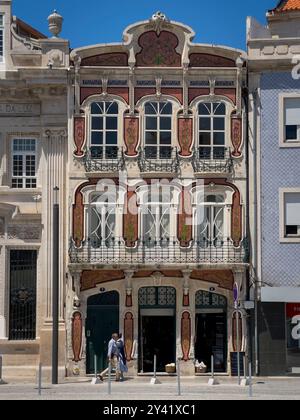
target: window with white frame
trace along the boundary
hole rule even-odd
[[[0,14],[0,62],[1,64],[4,60],[4,15],[2,14]]]
[[[196,195],[195,210],[195,234],[197,241],[201,247],[206,247],[210,245],[217,247],[223,245],[225,229],[225,200],[223,195],[219,194],[205,195],[201,192]]]
[[[12,146],[12,188],[21,188],[28,189],[37,187],[36,167],[37,165],[37,144],[36,139],[29,139],[22,138],[18,139],[13,139]]]
[[[295,98],[291,97],[289,98],[284,98],[284,125],[285,123],[284,132],[284,139],[285,143],[295,143],[300,142],[300,98]]]
[[[94,102],[91,106],[91,128],[90,147],[91,157],[94,159],[106,159],[113,160],[118,158],[118,136],[119,114],[119,107],[118,103],[114,101],[110,102],[103,101],[101,102]]]
[[[300,238],[300,193],[289,193],[285,192],[284,195],[284,224],[285,222],[284,229],[286,238]]]
[[[145,134],[144,147],[146,159],[160,160],[161,159],[171,159],[172,155],[172,140],[173,118],[173,105],[169,102],[147,102],[144,109],[145,117]]]
[[[94,248],[106,247],[110,247],[113,243],[115,239],[116,227],[116,200],[104,194],[101,196],[96,196],[93,198],[89,208],[89,235],[91,246]]]
[[[174,197],[174,192],[172,188],[168,187],[161,187],[157,188],[150,188],[147,192],[143,194],[143,198],[141,204],[141,215],[142,213],[141,222],[142,224],[141,229],[146,245],[150,247],[154,245],[158,242],[159,244],[167,246],[171,236],[172,213],[172,209]]]
[[[204,102],[199,104],[198,108],[199,126],[198,147],[199,159],[204,160],[225,160],[226,144],[226,105],[222,102]]]

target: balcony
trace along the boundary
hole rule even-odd
[[[112,173],[124,170],[125,166],[125,162],[123,150],[121,150],[115,147],[108,147],[105,151],[101,148],[91,148],[87,153],[84,159],[85,169],[87,173]]]
[[[230,149],[226,149],[221,147],[221,148],[210,149],[202,148],[194,152],[192,163],[195,173],[199,173],[216,174],[228,174],[232,173],[233,169],[233,161]]]
[[[176,148],[172,149],[171,147],[164,147],[159,150],[155,147],[146,147],[144,150],[140,151],[138,162],[141,173],[171,173],[176,174],[179,170],[179,159],[178,152]]]
[[[138,265],[148,266],[159,265],[170,266],[193,265],[225,265],[246,264],[249,258],[248,243],[245,239],[239,248],[235,248],[230,238],[223,241],[219,240],[212,242],[205,240],[193,241],[185,244],[178,241],[178,239],[167,239],[155,241],[149,240],[144,241],[140,240],[131,244],[133,246],[128,248],[128,242],[121,238],[119,239],[115,238],[108,241],[100,241],[94,242],[90,240],[86,241],[81,248],[76,248],[72,240],[71,243],[69,253],[71,264],[84,264],[115,266]]]

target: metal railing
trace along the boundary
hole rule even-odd
[[[195,151],[194,153],[192,162],[195,173],[231,173],[233,170],[233,161],[230,149],[220,148],[220,151],[211,151],[208,153],[201,151],[201,149]]]
[[[97,151],[89,150],[86,155],[84,159],[85,169],[87,173],[106,172],[112,173],[113,172],[117,172],[121,170],[124,170],[125,166],[125,160],[123,150],[117,149],[110,152],[109,151],[101,152],[97,153]]]
[[[138,161],[139,167],[141,172],[146,173],[152,172],[154,173],[158,172],[167,173],[178,173],[180,165],[179,162],[179,158],[177,149],[169,147],[163,148],[159,151],[157,150],[153,151],[149,148],[146,147],[145,149],[140,151]]]
[[[177,239],[147,240],[139,240],[135,242],[131,242],[121,238],[113,238],[108,241],[103,241],[99,240],[96,242],[89,240],[85,241],[80,248],[77,248],[71,239],[69,254],[71,264],[103,264],[112,265],[135,264],[153,265],[158,264],[243,264],[248,263],[248,241],[244,240],[239,247],[235,247],[231,239],[213,241],[213,242],[204,239],[185,243],[181,242]]]

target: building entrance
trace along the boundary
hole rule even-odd
[[[140,310],[139,323],[139,373],[152,373],[154,370],[154,356],[157,355],[157,373],[165,372],[166,364],[175,363],[176,359],[176,292],[175,288],[159,287],[139,289],[139,306]]]
[[[211,356],[214,355],[214,371],[220,373],[225,373],[227,370],[227,301],[225,297],[207,292],[200,291],[196,295],[196,312],[195,357],[200,363],[204,362],[210,373],[212,369],[211,360]]]
[[[97,368],[98,372],[103,371],[107,364],[107,360],[108,344],[113,333],[119,333],[119,294],[116,292],[109,292],[96,295],[88,299],[88,304],[86,326],[86,338],[87,348],[86,353],[87,359],[86,364],[87,374],[91,374],[94,373],[95,365],[95,354],[97,357]]]

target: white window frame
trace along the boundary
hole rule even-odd
[[[200,148],[205,148],[210,149],[210,158],[202,160],[211,160],[209,161],[218,160],[226,160],[226,152],[228,151],[227,140],[229,127],[228,122],[228,113],[227,106],[226,102],[219,100],[215,100],[213,101],[200,101],[197,106],[197,124],[196,122],[197,130],[196,144],[197,154]],[[201,104],[223,104],[225,107],[225,114],[220,116],[214,115],[215,114],[210,114],[206,116],[199,114],[199,108]],[[201,117],[205,118],[209,118],[211,122],[211,128],[209,131],[205,130],[200,130],[200,119]],[[213,137],[214,133],[219,133],[217,132],[224,133],[224,145],[214,145],[213,141]],[[200,145],[200,132],[205,132],[210,134],[210,145]],[[213,126],[213,122],[215,118],[224,119],[224,130],[215,130]],[[224,148],[224,159],[214,158],[213,153],[214,149],[221,149]]]
[[[0,24],[0,32],[2,32],[2,51],[3,55],[1,56],[0,54],[0,64],[3,64],[5,61],[5,26],[5,14],[1,13],[0,14],[0,19],[1,17]],[[1,22],[2,19],[2,24]]]
[[[225,148],[228,154],[231,147],[232,149],[231,134],[231,116],[236,108],[233,102],[229,99],[225,97],[218,95],[214,95],[212,96],[204,96],[200,99],[199,97],[193,100],[191,104],[191,108],[195,117],[195,126],[194,131],[195,135],[194,146],[194,150],[198,152],[199,144],[199,137],[200,127],[199,120],[200,116],[198,111],[200,103],[215,103],[219,102],[224,103],[226,108],[225,123]]]
[[[15,190],[21,189],[22,190],[34,190],[38,188],[38,142],[36,137],[28,136],[29,137],[25,136],[21,137],[12,137],[11,140],[11,188]],[[14,142],[18,140],[29,140],[35,142],[35,151],[29,150],[14,151]],[[26,176],[26,156],[35,156],[35,176]],[[22,156],[22,176],[14,176],[14,156]],[[36,187],[26,187],[26,180],[35,178],[36,183]],[[22,180],[22,187],[13,187],[13,181],[14,179],[18,180]]]
[[[181,109],[181,105],[179,101],[172,97],[166,95],[162,95],[158,99],[158,97],[154,95],[150,95],[142,98],[137,104],[137,107],[139,111],[140,115],[140,147],[144,148],[145,146],[146,121],[145,108],[145,104],[149,102],[169,102],[173,105],[172,126],[172,131],[171,148],[173,149],[178,146],[178,125],[177,123],[178,119],[177,115],[179,110]],[[157,159],[158,162],[161,159]]]
[[[283,243],[300,243],[300,234],[299,232],[299,236],[294,236],[286,237],[285,230],[286,227],[285,222],[285,195],[288,194],[300,194],[300,188],[282,188],[279,190],[280,202],[280,234],[279,232],[280,238],[280,242]]]
[[[286,135],[285,112],[285,101],[288,99],[300,99],[300,93],[283,93],[279,94],[279,144],[281,148],[300,148],[300,122],[299,120],[298,133],[298,139],[294,141],[292,140],[286,141]]]

